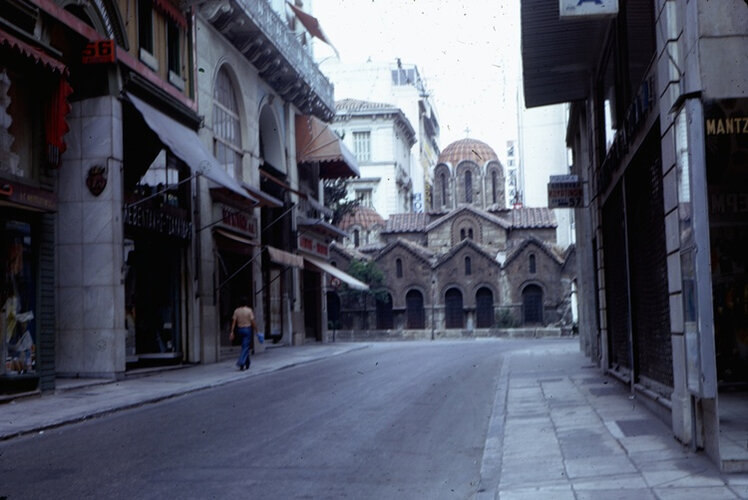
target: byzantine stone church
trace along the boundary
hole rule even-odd
[[[567,332],[572,328],[574,248],[559,248],[556,244],[556,222],[552,210],[545,208],[506,208],[504,170],[494,150],[482,141],[467,138],[452,143],[443,150],[434,169],[431,212],[392,214],[385,220],[371,208],[364,206],[343,218],[339,227],[350,235],[344,243],[331,247],[331,262],[342,269],[349,269],[352,260],[370,261],[383,273],[387,300],[364,299],[342,287],[328,292],[328,318],[333,329],[358,331],[389,330],[408,332],[415,338],[429,331],[432,336],[491,335],[500,329],[522,327],[558,327]]]

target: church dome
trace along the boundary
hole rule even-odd
[[[447,146],[440,154],[438,158],[438,163],[450,163],[453,167],[466,160],[482,165],[489,161],[498,161],[498,157],[493,149],[485,143],[475,139],[466,138],[454,142]]]

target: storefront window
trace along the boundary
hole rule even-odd
[[[6,375],[20,375],[36,372],[37,363],[36,352],[36,338],[35,303],[36,291],[33,268],[32,233],[30,224],[16,220],[0,218],[0,258],[4,270],[0,278],[0,334],[2,338],[2,350],[4,362],[1,371]]]
[[[125,262],[126,351],[128,366],[178,361],[182,358],[183,303],[185,280],[186,250],[192,229],[190,220],[188,183],[179,183],[189,177],[190,172],[177,158],[162,150],[151,163],[130,193],[126,194],[124,258]]]

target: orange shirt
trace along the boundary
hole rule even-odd
[[[232,320],[236,321],[237,328],[250,327],[255,318],[253,311],[250,307],[246,306],[242,306],[235,309]]]

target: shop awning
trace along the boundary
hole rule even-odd
[[[609,20],[597,18],[562,19],[559,14],[559,2],[546,0],[521,0],[521,43],[525,105],[529,108],[586,99],[589,89],[590,73],[600,49]]]
[[[65,64],[49,55],[42,50],[34,47],[4,31],[0,31],[0,46],[5,45],[32,59],[37,63],[41,63],[48,68],[63,75],[68,75],[68,69]]]
[[[272,196],[264,192],[260,189],[253,186],[247,183],[242,182],[242,186],[255,198],[259,201],[258,205],[261,207],[265,207],[278,208],[283,206],[283,202],[279,199]]]
[[[247,238],[229,231],[219,228],[214,228],[213,231],[217,234],[221,236],[236,242],[251,246],[256,246],[257,243]]]
[[[327,179],[355,177],[360,176],[358,165],[354,155],[343,143],[338,135],[326,124],[314,116],[308,115],[297,115],[295,121],[297,156],[297,163],[313,163],[318,162],[320,166],[320,178]]]
[[[128,92],[126,96],[143,117],[147,125],[159,138],[166,147],[189,166],[194,174],[202,175],[210,180],[251,201],[255,201],[246,190],[242,188],[238,182],[229,176],[215,158],[205,147],[196,132],[166,115]]]
[[[357,290],[369,290],[369,286],[350,275],[330,264],[321,260],[312,257],[304,256],[304,260],[306,261],[314,267],[322,271],[327,273],[345,283],[350,287]]]
[[[271,261],[284,266],[294,267],[302,269],[304,268],[304,259],[294,254],[269,246],[266,247]]]
[[[324,216],[332,218],[334,212],[313,198],[308,196],[306,200],[311,207],[319,212]]]
[[[348,233],[325,221],[324,220],[308,218],[309,217],[297,216],[297,224],[301,227],[311,228],[317,232],[326,234],[334,238],[344,238],[348,236]]]

